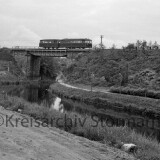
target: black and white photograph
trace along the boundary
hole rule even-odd
[[[160,0],[0,0],[0,160],[160,160]]]

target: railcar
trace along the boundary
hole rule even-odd
[[[44,40],[40,40],[39,47],[41,47],[47,49],[58,49],[60,46],[60,40],[56,39],[42,39]]]
[[[86,38],[84,39],[60,39],[62,40],[58,39],[46,39],[40,40],[39,47],[41,47],[47,49],[55,49],[64,48],[69,49],[84,48],[82,49],[87,48],[92,48],[92,40]]]
[[[92,41],[89,39],[62,39],[60,43],[60,46],[66,48],[72,49],[79,48],[92,48]]]

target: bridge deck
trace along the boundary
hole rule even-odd
[[[44,56],[55,57],[65,57],[69,54],[84,52],[89,52],[92,50],[90,49],[50,49],[34,48],[18,48],[16,47],[11,49],[12,53],[19,54],[23,52],[24,53],[26,53],[26,55]]]
[[[20,51],[19,52],[23,51],[38,52],[88,52],[92,50],[93,49],[50,49],[36,48],[20,48],[14,47],[16,48],[11,48],[12,51],[18,51],[16,52]]]

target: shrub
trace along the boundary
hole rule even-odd
[[[86,118],[86,120],[84,124],[84,126],[76,126],[76,127],[69,125],[65,125],[64,121],[62,121],[62,127],[56,125],[55,121],[53,121],[52,126],[59,127],[59,128],[74,134],[87,138],[91,140],[103,142],[107,144],[110,144],[114,146],[119,148],[121,142],[126,143],[133,143],[137,145],[138,147],[138,151],[136,155],[135,156],[143,160],[160,159],[160,155],[159,150],[160,150],[160,146],[156,140],[145,137],[147,136],[141,135],[139,134],[125,126],[123,127],[115,127],[117,126],[109,127],[107,126],[103,127],[100,122],[96,127],[92,127],[96,124],[95,123],[89,116],[76,114],[77,117],[82,119]],[[64,116],[70,117],[74,123],[75,119],[75,114],[73,113],[68,112],[64,114],[57,111],[49,110],[51,109],[32,103],[26,102],[25,100],[15,97],[8,97],[4,100],[0,94],[0,99],[1,105],[8,103],[11,110],[20,109],[18,108],[23,108],[22,114],[23,113],[29,115],[35,118],[39,118],[43,123],[43,118],[50,119],[53,117],[57,119],[58,118],[62,118],[62,120],[64,120]],[[51,121],[49,121],[49,124],[51,124]],[[72,93],[74,92],[73,90]]]

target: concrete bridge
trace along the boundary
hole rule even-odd
[[[55,50],[51,49],[44,49],[37,47],[18,47],[20,46],[11,48],[12,55],[13,53],[15,55],[19,54],[27,56],[27,67],[28,65],[27,72],[27,77],[32,79],[39,78],[40,76],[40,63],[41,57],[68,57],[70,58],[79,53],[84,52],[82,53],[87,53],[91,51],[91,49],[59,49]]]

